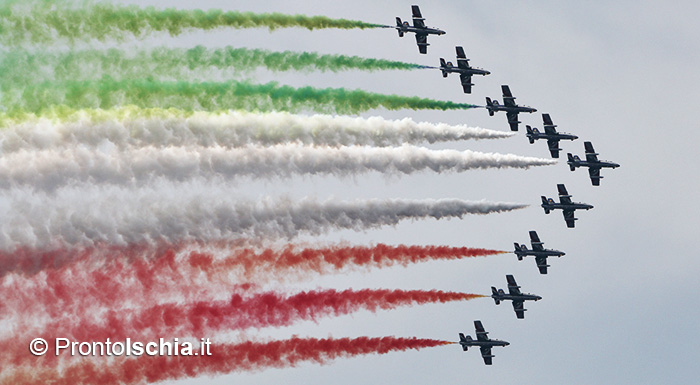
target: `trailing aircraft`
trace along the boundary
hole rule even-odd
[[[567,154],[568,158],[567,164],[568,163],[572,172],[578,167],[587,167],[589,172],[590,178],[594,186],[600,186],[600,180],[604,177],[600,175],[600,168],[612,168],[614,169],[621,166],[619,164],[607,161],[602,161],[597,158],[598,153],[595,152],[591,142],[584,142],[584,146],[586,154],[586,160],[581,160],[577,155],[573,156],[569,153]]]
[[[490,75],[489,71],[478,68],[472,67],[469,64],[462,46],[456,46],[457,64],[456,68],[451,62],[446,62],[444,58],[440,58],[440,68],[444,78],[448,77],[449,73],[459,73],[464,93],[471,94],[471,86],[474,85],[471,81],[472,75]]]
[[[509,293],[507,295],[503,289],[496,289],[496,287],[491,286],[492,292],[491,298],[492,297],[497,305],[499,305],[501,301],[511,300],[517,319],[523,319],[525,310],[524,305],[524,301],[529,301],[527,300],[536,301],[542,299],[542,297],[527,293],[522,293],[515,280],[513,275],[506,275]]]
[[[431,34],[440,35],[444,35],[446,32],[436,28],[428,28],[425,24],[418,5],[412,5],[413,26],[410,25],[408,21],[402,22],[400,17],[396,17],[396,25],[395,29],[397,29],[399,37],[403,37],[405,33],[415,33],[416,40],[420,54],[427,54],[427,36]]]
[[[543,242],[541,242],[536,231],[531,231],[529,232],[531,243],[531,248],[529,251],[525,244],[518,245],[518,243],[514,243],[515,248],[514,252],[519,260],[523,260],[524,256],[534,256],[538,268],[541,274],[547,274],[547,269],[550,265],[547,264],[547,258],[551,256],[561,257],[566,254],[562,251],[551,249],[545,249],[543,246]]]
[[[531,128],[528,124],[526,127],[527,131],[526,135],[528,138],[530,143],[534,144],[535,140],[546,139],[552,158],[559,158],[559,151],[562,151],[559,147],[559,140],[574,140],[578,139],[578,136],[570,134],[557,132],[554,124],[553,123],[549,114],[542,114],[544,126],[544,133],[540,132],[537,128]]]
[[[509,345],[509,342],[495,339],[488,338],[488,332],[486,332],[480,320],[475,320],[474,322],[476,333],[476,341],[469,335],[465,336],[463,333],[459,333],[460,340],[459,343],[462,347],[463,351],[467,351],[469,347],[478,346],[480,349],[483,360],[486,365],[492,365],[492,359],[494,356],[491,352],[492,347],[496,346],[500,346],[504,347]]]
[[[571,201],[571,195],[569,195],[564,184],[558,184],[557,186],[559,194],[559,203],[557,203],[551,198],[546,198],[545,196],[541,196],[542,202],[541,206],[544,210],[547,215],[553,210],[559,209],[563,211],[563,215],[566,221],[567,227],[571,228],[575,227],[575,222],[578,218],[574,217],[575,210],[584,209],[589,210],[595,207],[589,204]]]
[[[499,104],[497,100],[492,101],[490,97],[486,97],[486,101],[487,105],[485,106],[488,111],[490,116],[493,116],[495,112],[501,111],[505,111],[509,125],[512,131],[518,131],[518,125],[521,121],[518,121],[518,114],[521,112],[533,113],[537,111],[535,108],[517,105],[515,102],[515,97],[513,97],[508,85],[502,85],[503,105]]]

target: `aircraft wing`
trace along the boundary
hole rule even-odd
[[[480,348],[481,354],[485,364],[488,365],[492,365],[492,359],[493,355],[491,353],[491,347],[489,346],[481,346]]]
[[[513,97],[508,85],[502,85],[502,91],[504,103],[505,106],[516,106],[515,101],[515,97]]]
[[[550,126],[553,128],[555,127],[551,118],[549,114],[542,114],[543,119],[543,123],[545,127]]]
[[[487,341],[489,340],[488,336],[488,332],[486,332],[480,320],[475,320],[474,322],[476,333],[477,340],[482,341]]]
[[[426,34],[416,33],[415,36],[418,47],[421,54],[427,54],[427,47],[428,45],[427,40],[427,36]]]
[[[600,179],[602,178],[600,175],[600,168],[594,167],[589,167],[588,171],[589,171],[590,178],[592,182],[592,185],[597,186],[601,185],[600,184]]]
[[[591,142],[584,142],[584,146],[586,155],[586,160],[589,162],[598,162],[597,154],[594,149]]]
[[[518,120],[518,112],[508,112],[506,113],[508,122],[512,131],[518,131],[518,124],[520,123]]]
[[[537,251],[541,251],[544,250],[543,246],[543,242],[541,242],[536,231],[529,231],[532,249]]]
[[[563,210],[563,214],[568,228],[574,228],[575,226],[575,222],[576,218],[574,216],[574,210],[565,210],[567,209]]]
[[[471,78],[472,77],[470,74],[466,74],[462,73],[461,75],[460,73],[460,78],[464,93],[468,93],[467,94],[471,93],[471,85],[472,87]]]
[[[458,68],[469,69],[470,67],[468,63],[468,59],[467,59],[463,49],[463,47],[459,46],[456,47],[457,60],[457,64]]]
[[[426,28],[424,21],[424,19],[421,14],[421,12],[419,8],[419,6],[415,5],[412,6],[413,20],[413,26],[417,28]]]
[[[564,184],[558,184],[557,186],[559,194],[560,202],[562,204],[572,204],[571,197],[568,193]]]
[[[556,128],[555,130],[554,126],[549,126],[545,125],[544,128],[545,133],[549,135],[556,135],[557,133]]]
[[[536,256],[535,258],[537,266],[541,274],[547,274],[547,269],[549,266],[547,263],[547,257],[545,256]]]
[[[547,139],[547,141],[550,153],[553,159],[554,158],[559,158],[559,151],[562,151],[559,147],[559,139]]]
[[[514,310],[518,319],[523,319],[525,310],[524,307],[524,301],[520,300],[514,300],[512,302]]]
[[[520,295],[521,293],[519,289],[520,287],[515,280],[513,275],[506,275],[507,280],[508,284],[509,293],[512,295]]]

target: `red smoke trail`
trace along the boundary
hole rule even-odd
[[[153,246],[134,245],[125,247],[98,246],[70,252],[66,250],[32,253],[25,250],[15,257],[16,261],[34,261],[22,265],[27,271],[40,270],[38,274],[29,277],[12,275],[13,280],[0,282],[0,314],[6,314],[21,307],[24,313],[41,313],[52,317],[83,312],[95,307],[113,308],[158,303],[170,300],[208,297],[225,283],[230,289],[230,282],[262,282],[266,280],[294,276],[301,278],[311,273],[329,273],[357,267],[385,267],[441,259],[445,260],[504,253],[500,251],[461,247],[431,246],[389,246],[381,244],[372,247],[350,246],[338,246],[323,248],[301,248],[292,245],[281,249],[257,249],[222,242],[217,244],[180,244]],[[75,258],[71,263],[58,268],[53,267],[69,258]]]
[[[431,303],[443,303],[451,301],[464,301],[485,296],[481,295],[433,290],[374,290],[370,289],[337,291],[337,289],[309,291],[287,296],[272,292],[254,293],[248,295],[234,294],[230,301],[198,302],[190,304],[174,303],[154,306],[146,309],[133,311],[118,311],[110,310],[100,316],[100,323],[78,315],[69,322],[65,319],[52,320],[42,329],[23,333],[26,337],[0,341],[0,350],[14,365],[21,365],[28,358],[26,346],[33,337],[40,336],[51,342],[58,337],[79,341],[89,341],[122,340],[128,337],[144,340],[155,340],[163,336],[171,336],[180,338],[213,335],[220,331],[237,330],[254,327],[285,326],[301,320],[316,320],[321,317],[344,315],[363,309],[371,311],[394,309],[399,306],[416,305]],[[49,365],[55,364],[56,360],[49,357],[39,362]]]
[[[257,276],[271,270],[289,270],[299,272],[306,272],[327,273],[355,266],[371,268],[389,267],[395,265],[405,266],[409,264],[434,260],[450,260],[507,253],[503,251],[475,248],[439,246],[392,246],[380,244],[371,247],[359,246],[335,246],[323,248],[301,248],[291,245],[280,250],[270,249],[259,251],[249,248],[241,248],[227,258],[217,260],[213,254],[192,252],[189,256],[189,264],[209,273],[223,270],[228,271],[235,267],[242,268],[246,277]]]
[[[59,372],[55,370],[35,368],[19,370],[5,377],[2,383],[13,384],[19,383],[34,384],[72,385],[81,384],[140,384],[209,375],[274,368],[292,367],[304,361],[310,361],[321,364],[335,359],[367,354],[385,354],[390,352],[439,346],[454,343],[452,342],[429,339],[389,337],[373,338],[367,337],[330,339],[302,338],[294,337],[288,340],[276,341],[264,343],[254,342],[246,342],[235,344],[218,344],[213,341],[210,347],[211,356],[142,356],[137,358],[121,359],[106,363],[106,359],[84,360],[68,366]]]
[[[449,260],[506,253],[502,251],[479,248],[436,246],[392,246],[381,244],[373,246],[332,246],[323,248],[303,247],[296,245],[290,245],[280,249],[263,249],[246,247],[243,241],[235,242],[221,241],[208,243],[190,242],[171,244],[117,246],[101,244],[90,247],[76,248],[57,247],[51,250],[36,250],[28,248],[19,248],[10,252],[0,252],[0,277],[13,273],[24,275],[32,275],[44,270],[61,268],[81,260],[92,259],[107,259],[118,257],[131,259],[153,259],[169,251],[177,253],[191,251],[189,262],[194,266],[211,269],[216,267],[223,268],[234,266],[242,267],[246,273],[252,274],[269,268],[311,270],[321,273],[333,270],[339,270],[352,265],[372,267],[385,267],[434,260]],[[217,255],[227,253],[223,259]]]

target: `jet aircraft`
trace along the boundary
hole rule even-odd
[[[476,333],[476,340],[472,339],[470,335],[465,336],[463,333],[459,333],[460,340],[459,342],[463,349],[463,351],[467,351],[469,347],[475,346],[479,346],[485,365],[492,365],[492,358],[495,356],[490,353],[493,346],[508,346],[510,342],[488,338],[488,332],[486,332],[480,320],[475,320],[474,322]]]
[[[547,274],[547,269],[550,265],[547,264],[547,258],[551,256],[561,257],[566,254],[564,252],[552,249],[545,249],[543,246],[543,242],[541,242],[536,231],[531,231],[529,232],[532,250],[528,250],[525,244],[518,245],[518,243],[514,243],[515,249],[514,253],[521,262],[525,256],[534,256],[538,268],[541,274]]]
[[[499,305],[501,301],[511,300],[517,319],[523,319],[525,310],[523,302],[528,300],[537,301],[543,298],[536,295],[525,293],[521,293],[520,289],[515,280],[513,275],[506,275],[508,286],[509,294],[506,294],[503,289],[497,289],[492,286],[492,297],[497,305]]]
[[[563,214],[568,228],[572,228],[575,227],[575,220],[579,219],[574,217],[575,210],[582,209],[588,210],[594,208],[594,206],[589,204],[576,202],[572,202],[564,184],[558,184],[557,186],[559,194],[559,203],[557,203],[551,198],[541,197],[542,201],[541,207],[545,210],[545,214],[549,214],[551,210],[559,209],[563,210]]]
[[[486,107],[492,117],[496,111],[505,111],[506,113],[508,122],[512,131],[518,131],[518,114],[521,112],[533,113],[537,111],[535,108],[524,106],[520,106],[515,103],[515,97],[513,97],[508,85],[502,85],[503,105],[500,105],[497,100],[492,101],[490,97],[486,97]]]
[[[446,32],[436,28],[430,28],[425,25],[424,20],[425,20],[422,16],[419,7],[416,5],[412,5],[413,23],[413,27],[407,22],[402,22],[400,18],[396,16],[396,27],[399,37],[403,37],[405,33],[415,33],[416,40],[420,54],[427,54],[427,36],[431,34],[440,35],[444,35]]]
[[[559,158],[559,151],[562,151],[559,147],[559,140],[572,140],[578,139],[578,136],[570,134],[557,132],[553,123],[549,114],[542,114],[544,127],[544,133],[539,132],[537,128],[532,128],[528,125],[526,126],[527,132],[526,134],[531,144],[534,144],[535,140],[542,139],[546,139],[552,158]]]
[[[584,161],[580,159],[578,155],[572,156],[572,154],[568,153],[568,163],[572,172],[578,167],[588,167],[590,178],[594,186],[600,186],[600,179],[604,178],[600,174],[600,168],[612,168],[614,169],[621,166],[619,164],[607,161],[600,161],[597,157],[598,153],[595,152],[591,142],[584,142],[584,146],[586,154],[586,160]]]
[[[471,80],[472,75],[490,75],[489,71],[478,68],[472,67],[469,64],[462,46],[456,46],[457,62],[457,68],[450,62],[446,62],[444,58],[440,58],[440,68],[445,79],[449,73],[459,73],[464,93],[470,94],[472,85]]]

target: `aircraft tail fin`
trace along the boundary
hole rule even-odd
[[[571,171],[575,171],[576,167],[573,164],[574,160],[575,161],[573,156],[571,153],[567,153],[567,155],[569,166]]]
[[[545,196],[541,196],[542,203],[543,205],[547,205],[548,203],[547,198]],[[550,213],[550,210],[545,207],[543,207],[546,215]]]
[[[396,23],[398,28],[397,29],[399,37],[403,37],[404,35],[404,33],[402,29],[403,25],[400,17],[396,17]]]
[[[494,111],[491,109],[489,108],[493,106],[493,103],[490,97],[486,97],[486,102],[487,106],[486,106],[489,111],[489,115],[492,116],[494,116]]]
[[[445,69],[447,66],[447,64],[444,58],[440,58],[440,63],[442,74],[444,78],[448,77],[448,73]]]
[[[498,305],[500,304],[500,300],[498,298],[494,297],[493,296],[495,296],[499,295],[498,294],[498,290],[494,287],[492,285],[491,289],[492,291],[494,302],[495,300],[495,304]]]
[[[517,242],[514,242],[514,246],[517,258],[521,261],[523,260],[523,256],[517,253],[524,250],[523,249]]]
[[[465,342],[465,343],[472,340],[471,336],[465,336],[463,333],[459,333],[460,341],[461,342]],[[468,350],[468,346],[464,344],[462,344],[463,351],[467,351]]]
[[[528,137],[530,144],[534,144],[535,140],[533,136],[533,131],[531,126],[527,125],[526,126],[526,132],[527,130]]]

